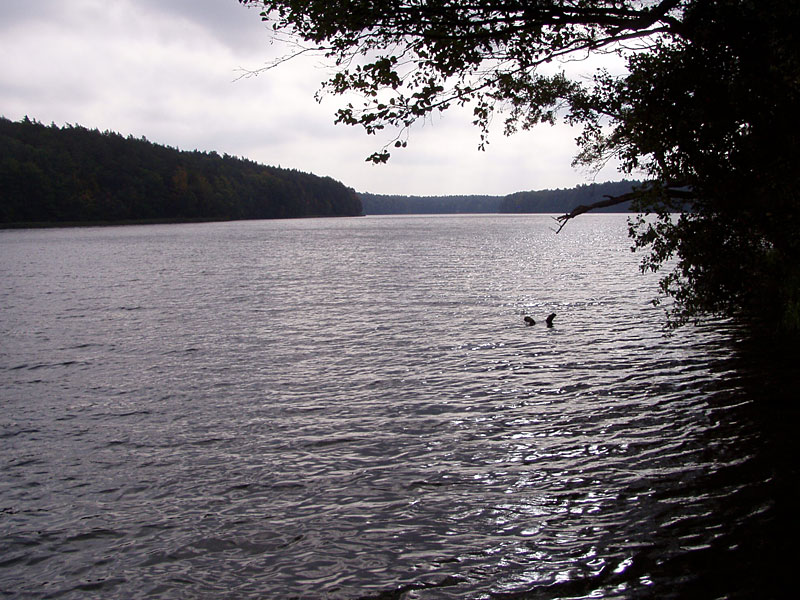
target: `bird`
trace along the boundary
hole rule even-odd
[[[552,313],[545,319],[547,327],[552,327],[553,325],[553,319],[556,317],[556,313]]]
[[[532,317],[528,316],[526,316],[525,315],[524,320],[527,326],[535,325],[536,322],[535,321]]]

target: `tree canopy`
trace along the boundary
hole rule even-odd
[[[218,220],[357,215],[361,213],[361,203],[354,191],[334,180],[292,170],[264,166],[248,160],[215,153],[181,151],[131,137],[74,126],[47,126],[27,118],[18,123],[0,117],[0,225],[85,222]]]
[[[641,269],[654,270],[670,265],[660,284],[663,294],[672,298],[669,323],[675,326],[710,315],[724,315],[763,323],[796,335],[800,329],[800,228],[798,213],[800,121],[800,4],[781,0],[387,0],[239,0],[244,4],[261,6],[261,16],[279,36],[286,35],[297,41],[297,52],[320,51],[332,61],[336,70],[319,91],[362,96],[361,104],[345,103],[336,114],[337,122],[361,126],[370,134],[389,128],[396,136],[368,160],[386,162],[392,149],[407,147],[409,126],[431,114],[458,105],[470,106],[483,145],[493,116],[503,115],[506,134],[559,119],[582,127],[576,163],[595,166],[617,159],[623,172],[645,181],[635,193],[605,200],[602,204],[633,200],[642,216],[629,224],[634,249],[647,251]],[[599,54],[614,55],[627,66],[618,74],[598,68],[580,76],[569,76],[566,63]],[[564,222],[592,208],[584,205],[560,217]]]

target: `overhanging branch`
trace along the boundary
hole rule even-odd
[[[617,196],[606,195],[605,199],[588,205],[579,205],[568,213],[554,218],[559,224],[556,234],[559,234],[568,221],[582,214],[598,209],[617,205],[650,195],[657,191],[670,199],[691,200],[696,198],[694,193],[679,182],[670,182],[668,188],[663,188],[653,187],[645,189],[636,190]],[[678,187],[680,189],[673,189],[672,186]]]
[[[560,224],[555,233],[560,233],[560,232],[569,220],[587,212],[597,209],[620,204],[641,197],[648,192],[642,191],[634,191],[618,196],[606,196],[605,199],[588,205],[580,205],[576,207],[570,212],[555,218]]]

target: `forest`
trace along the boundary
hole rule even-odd
[[[575,188],[519,192],[506,196],[477,195],[411,196],[358,193],[331,178],[259,164],[249,160],[213,152],[185,151],[108,131],[91,130],[78,125],[48,126],[28,118],[15,122],[0,117],[0,223],[4,227],[90,223],[153,222],[286,218],[317,216],[354,216],[362,214],[565,213],[582,204],[594,203],[609,195],[628,193],[637,182],[626,181],[580,185]],[[625,212],[629,207],[621,204],[607,210]]]
[[[501,197],[486,195],[461,195],[427,196],[391,195],[381,194],[359,193],[365,214],[370,215],[397,214],[448,214],[471,213],[497,213]]]
[[[360,200],[354,191],[334,179],[282,168],[262,165],[246,159],[211,152],[185,151],[153,143],[144,138],[125,137],[117,133],[69,125],[60,128],[54,124],[47,126],[26,117],[17,123],[0,117],[0,224],[7,227],[52,224],[187,221],[285,218],[319,216],[356,216],[362,213]]]
[[[568,213],[580,205],[590,205],[601,201],[607,197],[618,197],[631,192],[641,182],[624,180],[616,182],[596,183],[579,185],[574,188],[519,192],[504,197],[498,207],[498,212],[507,213]],[[596,212],[628,212],[632,211],[631,202],[627,202],[594,210]]]
[[[613,182],[585,184],[573,188],[518,192],[505,196],[474,195],[424,196],[383,195],[364,193],[360,195],[365,214],[444,214],[467,213],[568,213],[580,205],[587,205],[602,201],[606,196],[617,196],[628,193],[640,182],[634,181]],[[607,207],[597,212],[629,212],[630,202]]]

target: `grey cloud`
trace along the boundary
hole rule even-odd
[[[186,19],[206,31],[208,35],[216,39],[225,46],[240,52],[251,52],[266,51],[269,39],[267,27],[262,24],[257,10],[243,6],[236,0],[138,0],[136,5],[141,6],[155,18],[160,14],[174,18]]]

